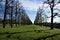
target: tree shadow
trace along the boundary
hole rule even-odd
[[[53,40],[53,37],[57,35],[60,35],[60,33],[56,34],[44,37],[41,38],[39,37],[36,39],[33,40],[46,40],[47,38],[51,38],[51,40]]]

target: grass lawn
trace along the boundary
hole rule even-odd
[[[60,40],[60,30],[58,29],[49,30],[51,29],[48,27],[41,26],[43,27],[35,25],[21,25],[23,26],[19,26],[16,28],[17,27],[11,28],[0,28],[0,40],[41,40],[39,39],[43,40],[41,39],[46,40]]]

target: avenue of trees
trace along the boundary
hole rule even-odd
[[[37,16],[36,16],[36,19],[35,19],[34,24],[39,24],[39,25],[42,25],[42,24],[46,26],[50,26],[52,30],[55,26],[59,27],[60,25],[59,25],[60,23],[57,24],[57,23],[53,23],[53,20],[55,18],[55,16],[57,16],[60,17],[60,14],[59,14],[60,10],[56,8],[53,8],[60,3],[60,0],[44,0],[43,4],[48,4],[50,8],[50,11],[51,11],[51,16],[49,17],[46,14],[43,14],[44,11],[43,10],[44,7],[42,6],[43,8],[41,9],[39,8],[39,10],[37,11]],[[49,23],[47,22],[47,18],[51,18],[51,23]],[[54,10],[58,10],[59,11],[58,13],[54,13]],[[46,20],[45,23],[44,20]],[[44,17],[42,17],[44,15]],[[45,17],[45,19],[44,18]],[[55,25],[55,26],[54,26]]]
[[[22,25],[28,24],[32,24],[32,23],[27,14],[26,13],[26,12],[23,6],[25,5],[22,6],[20,2],[18,1],[20,0],[0,0],[0,14],[3,14],[3,15],[2,19],[0,16],[0,23],[3,24],[3,28],[7,27],[6,26],[6,24],[11,26],[11,27],[15,26],[16,28],[19,24],[20,25],[24,24]],[[36,17],[34,23],[35,24],[43,25],[46,26],[50,26],[51,29],[55,28],[54,27],[54,25],[56,25],[60,26],[58,22],[58,24],[54,23],[53,22],[53,21],[55,17],[56,16],[60,17],[60,13],[59,15],[60,10],[56,8],[53,8],[57,5],[60,4],[60,0],[44,0],[43,3],[42,9],[41,7],[38,8]],[[50,17],[47,16],[45,12],[44,14],[45,9],[44,11],[44,6],[45,4],[49,4],[48,5],[50,9],[51,13]],[[49,24],[47,21],[48,18],[51,18],[51,22]],[[54,10],[58,10],[59,12],[54,13]],[[4,7],[1,6],[2,4],[3,6]],[[47,6],[46,10],[48,8]],[[2,10],[3,9],[5,10]],[[4,13],[2,13],[2,12],[3,12]]]
[[[3,2],[4,6],[3,4],[4,8],[4,10],[2,12],[4,12],[3,15],[4,15],[2,21],[1,19],[2,22],[1,23],[3,24],[3,28],[5,28],[7,23],[8,26],[8,23],[11,27],[16,26],[16,27],[21,24],[32,24],[31,20],[29,18],[26,13],[24,8],[19,1],[20,0],[0,0],[0,6],[1,6]],[[2,9],[1,7],[0,12]],[[1,15],[1,12],[0,13]]]

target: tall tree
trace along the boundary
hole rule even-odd
[[[6,16],[7,10],[8,6],[7,8],[8,4],[7,6],[8,2],[8,0],[6,0],[5,3],[5,8],[4,17],[3,24],[3,28],[5,28],[6,24]]]
[[[19,5],[19,1],[16,1],[16,7],[15,18],[15,24],[17,28],[17,22],[18,18],[17,20],[18,13]]]
[[[43,14],[43,6],[41,10],[40,6],[37,12],[37,15],[35,21],[35,23],[37,23],[41,25],[42,25],[43,21],[44,21]]]
[[[53,13],[54,15],[53,11],[54,11],[53,8],[58,4],[56,3],[60,3],[60,0],[47,0],[43,2],[46,3],[50,5],[51,15],[51,29],[53,29],[53,15],[54,17]]]

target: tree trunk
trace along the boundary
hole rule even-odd
[[[16,8],[15,19],[15,25],[17,28],[17,5],[16,3]]]
[[[12,20],[12,8],[11,11],[11,28],[13,27],[12,23],[13,25]]]
[[[53,29],[53,6],[51,9],[51,29]]]
[[[6,15],[7,7],[8,1],[6,0],[5,5],[5,10],[4,15],[3,24],[3,28],[5,28],[6,22]]]
[[[12,7],[11,5],[11,29],[13,26],[13,18],[12,20],[13,14],[13,6]],[[12,2],[12,5],[13,5],[13,0],[12,0],[11,4]]]

